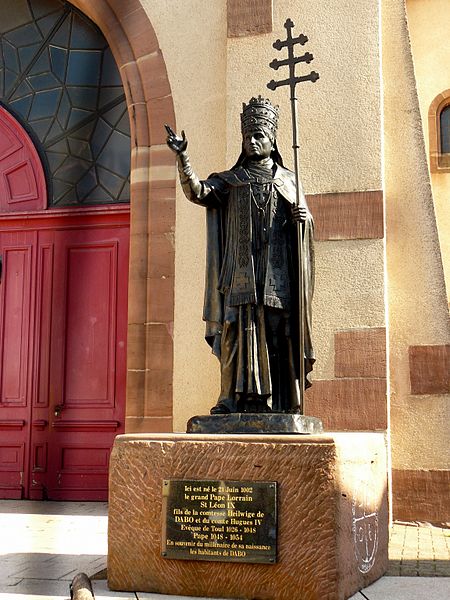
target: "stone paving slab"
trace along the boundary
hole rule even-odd
[[[361,592],[353,596],[350,600],[445,600],[450,598],[450,579],[446,578],[404,577],[389,577],[385,576]]]
[[[105,580],[92,582],[95,596],[95,600],[112,600],[116,598],[119,598],[123,600],[230,600],[228,599],[196,598],[189,596],[177,596],[152,593],[136,592],[137,593],[127,592],[117,592],[109,591]]]
[[[19,562],[12,561],[6,562],[6,569],[2,568],[2,574],[8,578],[16,578],[20,579],[24,578],[39,579],[43,578],[53,580],[65,580],[70,582],[77,573],[86,569],[96,571],[101,569],[105,562],[105,556],[77,555],[39,554],[33,553],[22,555],[23,559],[19,558]]]
[[[54,581],[46,579],[23,579],[14,586],[9,586],[2,584],[0,588],[0,600],[66,600],[70,597],[68,581]]]
[[[107,588],[107,584],[105,580],[98,581],[93,581],[92,583],[94,592],[95,600],[112,600],[118,598],[125,600],[137,600],[137,595],[133,592],[115,592],[111,591]]]

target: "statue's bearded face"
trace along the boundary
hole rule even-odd
[[[248,157],[254,160],[261,160],[269,157],[273,149],[274,141],[263,128],[258,128],[251,131],[245,132],[243,135],[243,147],[245,152]]]

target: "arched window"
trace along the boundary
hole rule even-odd
[[[450,172],[450,90],[446,90],[437,96],[430,105],[428,122],[429,126],[430,156],[430,168],[432,172]]]
[[[440,127],[440,140],[439,138],[440,146],[440,154],[450,154],[450,105],[446,105],[441,111],[439,115]]]
[[[0,9],[0,101],[28,130],[33,137],[46,165],[49,176],[49,206],[58,206],[121,203],[129,201],[130,149],[130,126],[124,91],[119,73],[107,41],[95,24],[64,0],[14,0],[14,10]]]

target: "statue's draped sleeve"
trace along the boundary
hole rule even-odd
[[[226,196],[228,190],[225,181],[213,174],[206,180],[200,181],[190,165],[190,161],[186,151],[177,155],[177,163],[180,181],[183,191],[188,200],[196,204],[206,207],[206,208],[220,205],[224,195]]]
[[[200,181],[191,167],[186,153],[177,160],[181,186],[186,198],[193,203],[206,208],[207,240],[205,280],[205,287],[203,319],[206,323],[205,339],[211,347],[214,354],[220,359],[220,343],[223,324],[224,307],[223,296],[218,290],[220,274],[222,265],[225,236],[224,228],[227,208],[226,201],[229,191],[229,187],[225,180],[216,174],[210,175],[206,180]]]

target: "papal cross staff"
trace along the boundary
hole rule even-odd
[[[272,46],[279,51],[286,47],[288,51],[288,58],[283,60],[274,59],[269,66],[277,71],[279,67],[289,66],[289,78],[279,81],[271,80],[266,86],[273,91],[280,86],[290,85],[293,143],[296,190],[296,205],[300,206],[299,150],[298,137],[296,84],[306,81],[316,82],[319,78],[319,74],[312,70],[308,75],[296,77],[295,68],[298,63],[304,62],[308,64],[313,60],[313,55],[308,52],[299,57],[295,57],[294,46],[298,44],[303,46],[309,39],[301,33],[298,37],[292,37],[292,31],[294,27],[293,21],[289,17],[284,24],[287,32],[287,38],[282,42],[279,38]],[[302,236],[302,224],[298,221],[298,252],[299,274],[299,352],[300,359],[299,370],[300,414],[304,414],[305,365],[304,352],[304,318],[305,314],[304,297],[304,274]]]

